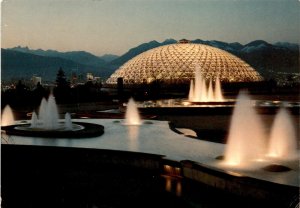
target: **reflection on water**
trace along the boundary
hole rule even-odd
[[[163,176],[165,179],[165,190],[168,192],[174,193],[176,196],[180,197],[182,194],[182,181],[178,178],[173,177],[169,176]]]
[[[138,146],[139,130],[139,126],[137,125],[130,125],[126,126],[127,128],[127,133],[129,141],[129,149],[133,151],[137,151],[138,150]]]
[[[182,192],[182,184],[180,180],[177,180],[176,187],[176,196],[179,196],[177,197],[181,196]]]
[[[171,192],[172,190],[171,191],[172,183],[171,185],[172,180],[171,182],[171,177],[166,177],[165,180],[166,184],[165,182],[165,189],[167,192]]]

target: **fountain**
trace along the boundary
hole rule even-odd
[[[137,105],[133,98],[130,98],[126,106],[125,118],[123,124],[124,125],[127,127],[127,133],[128,137],[130,140],[129,146],[130,150],[137,150],[140,127],[143,124],[152,124],[152,122],[148,121],[142,122],[142,120],[139,113]]]
[[[38,115],[33,111],[30,124],[7,125],[3,128],[7,134],[24,136],[42,137],[63,138],[70,137],[81,138],[86,137],[99,136],[104,133],[104,127],[100,125],[81,122],[72,123],[71,116],[68,112],[67,114],[66,112],[64,122],[60,122],[59,117],[58,111],[54,96],[51,93],[47,101],[45,98],[42,99]]]
[[[297,145],[296,132],[295,127],[292,122],[291,116],[287,110],[283,107],[281,107],[275,117],[273,125],[271,131],[269,144],[268,151],[267,155],[271,157],[280,158],[288,160],[297,158]]]
[[[254,160],[260,159],[264,157],[265,152],[266,148],[265,134],[264,129],[262,122],[258,116],[251,102],[250,98],[246,93],[242,91],[239,95],[232,117],[231,122],[228,139],[225,151],[225,163],[229,165],[243,165],[248,162]]]
[[[137,106],[133,98],[130,98],[127,104],[125,115],[124,125],[128,126],[127,127],[127,134],[130,140],[129,147],[130,150],[137,150],[138,142],[137,140],[139,136],[139,126],[142,124],[140,116],[138,110]]]
[[[141,120],[136,103],[134,102],[133,98],[130,98],[127,104],[126,112],[125,115],[125,119],[124,124],[127,125],[140,125],[142,124]]]
[[[32,115],[30,128],[37,128],[38,124],[37,126],[38,122],[38,118],[36,113],[34,112],[33,111]]]
[[[6,105],[3,111],[1,121],[1,125],[2,127],[5,126],[13,125],[15,122],[15,121],[11,107],[8,105]]]
[[[73,130],[72,120],[71,119],[71,115],[68,113],[66,113],[65,116],[65,126],[66,130]]]
[[[224,101],[224,100],[221,89],[220,81],[218,75],[216,78],[215,83],[215,87],[213,90],[212,78],[210,78],[209,84],[207,88],[206,84],[206,80],[202,77],[201,71],[199,67],[196,67],[195,72],[195,81],[191,80],[190,84],[189,97],[189,101],[194,102],[220,102]]]
[[[59,115],[57,107],[54,96],[51,94],[48,99],[48,101],[44,98],[42,99],[38,116],[34,111],[32,114],[30,129],[31,128],[35,130],[37,129],[44,130],[57,130],[62,131],[66,130],[73,131],[81,130],[83,127],[79,125],[73,125],[72,123],[70,114],[68,113],[65,114],[65,122],[60,124],[59,119]],[[16,127],[20,129],[25,128],[23,127]]]
[[[294,126],[290,115],[286,108],[281,107],[275,117],[269,138],[269,141],[265,132],[265,128],[255,110],[249,96],[245,92],[241,92],[238,97],[237,103],[234,109],[231,122],[227,144],[225,148],[225,164],[230,165],[239,165],[240,167],[255,161],[267,161],[276,163],[280,160],[292,161],[298,158],[297,142],[295,126]],[[266,167],[266,170],[275,172],[286,167],[276,164],[272,164]]]
[[[218,76],[216,77],[215,86],[215,95],[214,93],[215,97],[215,101],[220,102],[224,101],[224,100],[221,88],[221,83]]]
[[[189,91],[187,99],[177,98],[173,99],[151,100],[140,102],[137,103],[138,107],[141,112],[146,113],[162,114],[166,113],[168,114],[174,109],[172,113],[177,114],[185,114],[190,111],[192,114],[205,112],[219,108],[220,111],[229,112],[235,103],[235,99],[225,99],[223,96],[219,75],[211,76],[207,84],[202,74],[199,66],[196,66],[194,74],[194,79],[190,79],[190,84]]]
[[[60,128],[58,127],[60,126],[58,121],[59,117],[57,106],[53,95],[51,94],[50,93],[47,104],[46,109],[42,109],[45,110],[45,116],[42,115],[42,116],[44,120],[42,120],[42,128],[52,130]]]

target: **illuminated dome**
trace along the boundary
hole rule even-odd
[[[133,84],[150,83],[156,80],[171,84],[174,83],[188,83],[194,76],[195,68],[200,67],[202,73],[202,77],[209,81],[211,77],[214,81],[218,75],[222,82],[249,82],[262,81],[262,76],[250,66],[239,58],[223,50],[213,47],[201,44],[193,44],[186,41],[182,41],[178,43],[162,46],[149,50],[138,55],[127,62],[114,72],[106,82],[108,84],[117,84],[117,79],[122,76],[124,84]]]

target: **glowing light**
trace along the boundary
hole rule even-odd
[[[198,64],[201,69],[201,73],[204,79],[208,82],[211,80],[215,82],[218,76],[221,82],[236,82],[261,81],[262,77],[249,65],[237,57],[223,50],[213,47],[201,44],[183,43],[178,43],[155,48],[142,53],[128,61],[112,74],[110,78],[105,82],[108,84],[117,84],[117,79],[122,76],[124,84],[137,84],[150,83],[156,80],[161,81],[164,83],[189,83],[194,77],[195,68]]]
[[[267,155],[271,157],[279,157],[285,159],[290,159],[297,158],[297,145],[296,132],[295,127],[292,121],[291,117],[289,113],[286,109],[282,107],[276,115],[274,121],[271,131],[271,132],[268,151]]]
[[[12,110],[8,104],[7,107],[6,105],[3,111],[1,121],[1,125],[4,126],[13,125],[15,122],[14,116]]]
[[[165,187],[166,191],[171,192],[172,186],[172,182],[171,184],[172,180],[171,182],[171,177],[164,177],[166,178],[166,182]]]
[[[176,186],[176,196],[181,196],[182,194],[182,186],[181,181],[177,181]]]
[[[252,105],[250,97],[248,96],[246,92],[241,92],[238,97],[236,105],[233,114],[230,126],[228,140],[227,144],[225,148],[225,163],[229,165],[243,165],[248,162],[264,156],[266,149],[266,143],[265,139],[266,137],[263,124]]]
[[[184,104],[182,105],[186,106],[190,105],[190,102],[185,101],[181,103]]]
[[[195,81],[191,79],[190,86],[189,95],[188,97],[190,101],[195,102],[219,102],[224,100],[221,89],[221,86],[220,81],[218,76],[215,81],[215,86],[213,89],[212,79],[210,78],[209,84],[207,89],[207,87],[206,82],[201,73],[201,69],[198,65],[195,70]]]
[[[141,125],[141,119],[139,114],[138,109],[136,104],[132,98],[130,98],[127,104],[127,106],[125,116],[125,125]]]
[[[260,158],[258,159],[257,159],[254,161],[261,162],[265,162],[267,160]]]
[[[180,176],[181,174],[181,168],[177,167],[173,167],[169,165],[165,165],[163,166],[164,170],[164,173],[170,176]]]

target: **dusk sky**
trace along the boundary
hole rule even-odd
[[[2,19],[1,30],[2,48],[8,48],[18,46],[27,46],[33,49],[50,49],[62,51],[74,51],[82,50],[90,52],[96,55],[113,54],[121,55],[139,44],[153,40],[162,41],[169,38],[178,39],[186,38],[192,40],[196,39],[225,41],[230,42],[238,42],[245,44],[251,41],[261,39],[271,43],[280,42],[286,42],[299,43],[300,25],[300,1],[296,0],[3,0],[1,11]]]

